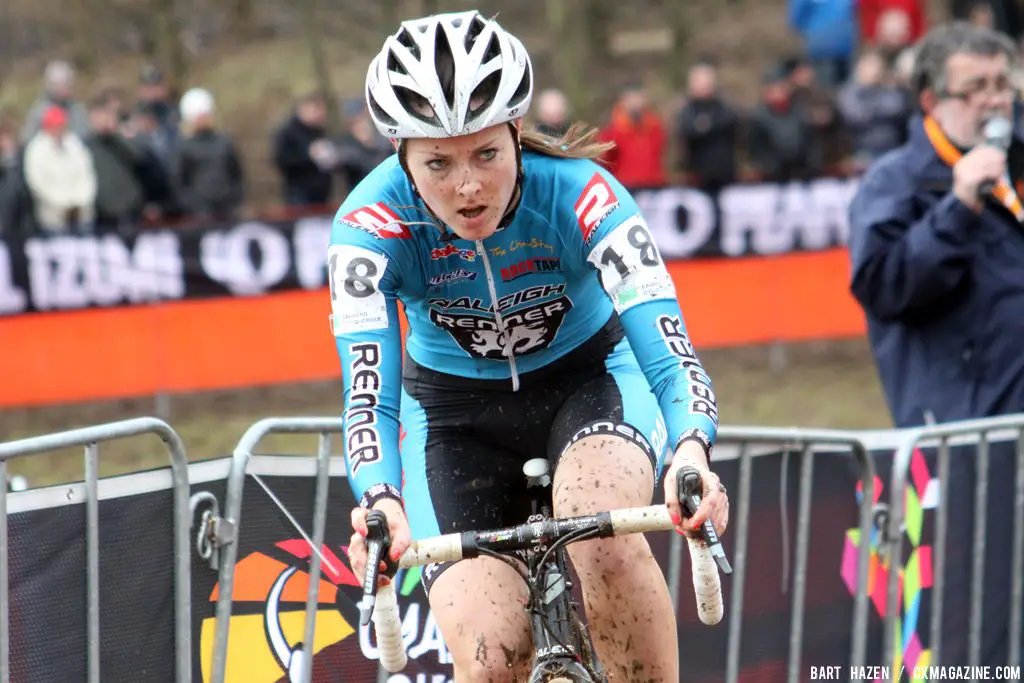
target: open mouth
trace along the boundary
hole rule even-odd
[[[477,206],[461,209],[457,212],[464,217],[470,219],[475,218],[479,216],[485,211],[486,207],[484,206]]]

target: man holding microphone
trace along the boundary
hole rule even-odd
[[[905,427],[1024,412],[1024,212],[1018,192],[1024,189],[1024,147],[1012,125],[1015,95],[1010,75],[1018,56],[1010,39],[992,30],[957,22],[935,27],[917,44],[912,84],[919,112],[911,121],[908,143],[877,160],[867,171],[849,208],[852,292],[866,312],[870,341],[894,425]],[[992,451],[986,530],[973,528],[974,448],[952,458],[948,506],[950,510],[941,663],[967,663],[970,603],[970,540],[976,532],[986,534],[981,664],[1006,665],[1014,470],[1012,444],[996,444]]]

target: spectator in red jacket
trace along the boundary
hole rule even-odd
[[[601,132],[601,140],[615,142],[615,148],[608,152],[603,159],[606,166],[622,184],[631,189],[664,186],[667,182],[663,160],[666,143],[665,127],[659,115],[650,107],[646,93],[642,86],[632,85],[624,90],[612,110],[609,123]]]
[[[925,34],[927,26],[922,0],[858,0],[861,34],[864,42],[871,45],[876,44],[878,37],[877,32],[879,19],[886,13],[890,11],[900,11],[907,15],[910,25],[909,30],[908,43],[912,44]]]

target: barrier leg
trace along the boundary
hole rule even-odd
[[[1011,586],[1011,608],[1009,632],[1009,649],[1008,666],[1018,666],[1021,660],[1022,608],[1024,608],[1024,430],[1021,430],[1016,446],[1016,479],[1015,483],[1013,535]]]
[[[751,492],[752,468],[753,464],[747,443],[743,442],[740,447],[739,481],[737,507],[743,511],[738,520],[734,560],[734,572],[731,578],[732,586],[730,609],[730,618],[727,648],[726,683],[737,683],[740,663],[744,590],[747,565],[749,534],[749,515]]]
[[[7,550],[9,545],[8,536],[7,511],[7,471],[6,460],[0,458],[0,683],[10,682],[10,666],[9,662],[10,652],[9,599],[9,559]]]
[[[317,472],[312,539],[314,547],[318,550],[323,547],[328,496],[328,474],[330,451],[329,435],[321,432],[319,439],[317,461]],[[302,676],[302,683],[312,683],[312,673],[313,651],[318,604],[318,597],[321,569],[321,559],[319,551],[311,554],[311,561],[305,617],[304,646],[304,666]]]
[[[806,443],[801,454],[800,490],[798,508],[797,536],[792,605],[788,680],[792,683],[802,680],[800,667],[806,585],[806,576],[809,546],[811,501],[814,455],[811,444]]]
[[[982,640],[982,632],[985,554],[985,540],[989,463],[989,444],[987,435],[983,434],[979,446],[976,463],[976,483],[975,498],[972,570],[970,598],[971,602],[969,628],[968,666],[975,667],[980,664]]]
[[[85,448],[86,527],[87,539],[86,545],[87,565],[87,632],[88,654],[88,683],[100,683],[100,621],[99,544],[98,534],[99,520],[98,482],[98,448],[96,443],[89,443]]]
[[[860,539],[857,562],[857,579],[854,603],[850,666],[856,668],[865,665],[867,644],[869,607],[868,584],[870,561],[870,541],[873,524],[875,473],[874,464],[862,443],[853,444],[853,457],[861,464],[862,492],[860,511]]]
[[[942,620],[944,607],[945,575],[949,514],[948,504],[950,469],[950,451],[948,438],[942,438],[938,452],[939,504],[936,511],[936,525],[933,558],[933,574],[930,640],[931,657],[933,662],[941,663]]]

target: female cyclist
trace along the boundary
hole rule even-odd
[[[721,532],[728,522],[728,498],[708,462],[718,423],[715,397],[687,335],[671,281],[643,218],[626,190],[592,160],[606,150],[577,126],[558,141],[521,128],[534,89],[530,59],[520,41],[475,11],[440,15],[403,23],[370,64],[365,93],[370,115],[397,150],[354,189],[337,213],[329,253],[333,329],[343,370],[346,468],[359,506],[353,512],[350,557],[357,576],[365,571],[365,516],[372,507],[386,512],[397,558],[414,538],[523,523],[530,513],[521,464],[543,454],[553,465],[553,508],[558,517],[650,504],[669,446],[675,451],[669,475],[686,462],[700,468],[707,489],[698,515],[683,523],[673,486],[664,490],[678,533],[688,533],[709,516]],[[642,535],[572,544],[568,552],[580,578],[597,655],[612,681],[677,681],[679,668],[673,607],[662,573]],[[512,567],[483,557],[425,569],[423,586],[453,659],[457,681],[525,680],[532,655],[525,587]],[[397,301],[402,301],[409,325],[404,364]]]

